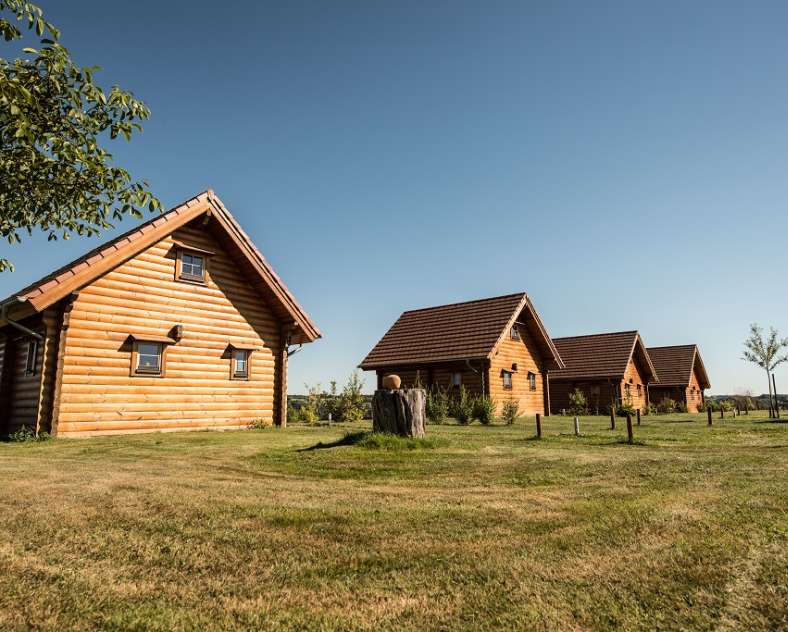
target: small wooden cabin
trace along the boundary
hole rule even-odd
[[[634,408],[644,410],[649,402],[649,385],[657,380],[657,372],[637,330],[559,338],[554,337],[553,341],[566,367],[550,374],[550,392],[553,411],[559,411],[570,408],[569,396],[576,388],[584,393],[588,407],[592,413],[606,414],[612,405],[631,404]]]
[[[659,375],[659,380],[650,386],[651,401],[656,405],[668,398],[686,405],[689,412],[698,412],[704,407],[704,389],[710,388],[710,382],[697,345],[687,345],[655,347],[648,348],[648,352]]]
[[[321,334],[215,193],[208,191],[98,248],[3,301],[0,319],[0,434],[9,434],[23,427],[65,436],[167,430],[244,427],[253,421],[286,424],[288,351],[290,346],[315,341]]]
[[[471,393],[491,395],[499,406],[511,398],[519,403],[521,414],[549,413],[548,372],[564,366],[527,293],[519,293],[510,295],[409,311],[403,313],[362,362],[359,368],[376,371],[379,389],[384,375],[393,373],[401,376],[404,387],[412,387],[419,384],[428,388],[434,385],[455,391],[464,385]]]

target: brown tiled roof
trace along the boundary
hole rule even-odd
[[[300,328],[304,341],[310,341],[320,337],[320,332],[229,211],[212,191],[208,190],[168,211],[105,243],[0,302],[11,301],[16,298],[38,311],[45,309],[70,293],[79,289],[140,252],[150,245],[151,239],[160,240],[191,220],[205,213],[209,213],[215,217],[262,279],[286,313],[290,314]]]
[[[565,364],[565,368],[550,372],[550,380],[572,380],[606,378],[623,378],[629,362],[635,352],[640,351],[644,360],[644,364],[654,372],[638,332],[634,331],[617,332],[552,339]]]
[[[668,386],[689,386],[693,369],[697,367],[702,388],[709,388],[710,384],[696,344],[685,345],[654,347],[648,348],[648,352],[657,370],[659,377],[658,384]]]
[[[526,293],[517,293],[509,295],[421,309],[404,312],[366,357],[359,367],[365,370],[393,366],[468,359],[481,359],[490,356],[505,332],[524,309],[528,309],[535,329],[544,340],[547,358],[551,356],[560,366],[560,360]]]

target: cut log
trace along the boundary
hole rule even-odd
[[[377,390],[374,394],[372,402],[373,420],[373,431],[377,432],[394,434],[405,437],[425,437],[425,427],[426,391],[422,389],[408,389],[406,390]]]

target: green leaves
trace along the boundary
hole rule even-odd
[[[142,131],[139,121],[147,119],[151,113],[145,104],[117,86],[106,92],[92,81],[98,66],[80,67],[73,62],[67,49],[59,43],[60,31],[44,20],[40,8],[24,0],[0,0],[0,12],[6,11],[41,37],[46,31],[50,36],[41,40],[42,47],[22,49],[31,57],[11,61],[0,58],[0,236],[12,244],[20,242],[21,231],[43,230],[49,240],[68,239],[71,233],[93,237],[111,226],[110,219],[119,220],[128,215],[141,218],[143,212],[161,210],[160,202],[148,190],[148,182],[132,180],[127,170],[112,164],[112,154],[104,148],[103,143],[118,136],[130,140],[134,133]],[[0,34],[7,41],[21,38],[20,29],[5,17],[0,17]],[[13,268],[8,260],[0,259],[0,271]]]

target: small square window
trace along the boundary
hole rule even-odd
[[[520,340],[520,336],[518,328],[515,326],[513,326],[510,331],[510,338],[513,340]]]
[[[511,390],[513,383],[513,375],[510,371],[502,371],[503,385],[504,390]]]
[[[29,341],[28,341],[26,362],[25,375],[27,376],[31,376],[36,374],[38,347],[38,341],[34,339]]]
[[[162,359],[163,345],[160,343],[146,342],[138,342],[136,345],[136,362],[135,371],[139,374],[148,374],[157,375],[161,374],[162,368]]]
[[[451,380],[452,386],[457,387],[461,386],[462,382],[462,374],[459,372],[454,372],[453,374],[452,372]]]
[[[180,260],[180,270],[179,277],[186,280],[204,282],[205,278],[205,259],[203,256],[183,251],[179,254]]]
[[[233,369],[233,378],[243,379],[248,378],[249,372],[248,368],[249,352],[246,350],[234,350],[232,355]]]
[[[536,391],[536,376],[534,373],[530,372],[528,373],[529,389],[531,391]]]

